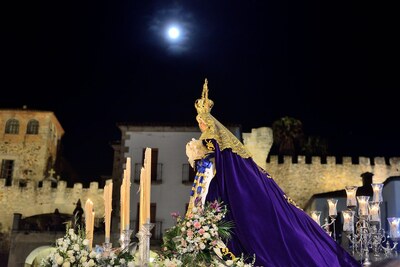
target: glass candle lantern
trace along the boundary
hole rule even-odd
[[[357,186],[346,186],[345,188],[347,196],[347,199],[346,204],[348,208],[352,208],[356,207],[357,203],[356,197],[356,193],[358,188]]]
[[[371,185],[373,189],[373,195],[372,202],[377,202],[381,203],[383,202],[383,198],[382,194],[383,184],[381,183],[373,183]]]
[[[380,215],[380,203],[378,202],[369,202],[369,209],[370,221],[374,223],[379,223],[381,222]]]
[[[366,217],[368,217],[368,202],[370,197],[368,196],[358,196],[357,199],[359,208],[358,211],[359,216]]]
[[[311,211],[311,217],[314,221],[318,223],[319,226],[320,224],[320,219],[321,211],[319,211],[313,210],[315,211]]]
[[[393,240],[400,240],[400,227],[399,229],[400,223],[400,217],[391,217],[387,218],[387,219],[389,223],[389,228],[390,238]]]
[[[343,231],[346,232],[350,232],[354,233],[354,218],[355,212],[352,210],[346,210],[342,212],[343,216]]]
[[[331,218],[335,218],[337,215],[337,204],[338,200],[337,199],[329,198],[331,199],[327,199],[328,204],[329,208],[329,215]]]

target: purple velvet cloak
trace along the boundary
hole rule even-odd
[[[256,255],[255,266],[276,267],[335,267],[362,266],[336,242],[305,212],[288,202],[284,193],[270,176],[259,168],[252,158],[244,159],[229,149],[220,151],[217,143],[213,140],[215,148],[215,165],[216,173],[210,184],[206,200],[211,201],[218,199],[223,201],[229,209],[226,219],[235,222],[232,238],[227,244],[232,253],[238,256],[242,253],[249,256]]]

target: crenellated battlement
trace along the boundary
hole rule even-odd
[[[248,148],[257,164],[268,172],[287,195],[293,199],[300,207],[304,207],[308,200],[315,194],[343,190],[348,185],[362,186],[362,181],[361,174],[368,172],[373,173],[373,183],[383,183],[388,177],[400,175],[400,157],[395,157],[387,159],[383,157],[375,157],[371,158],[361,156],[356,158],[348,157],[337,157],[333,156],[321,157],[316,156],[308,157],[300,155],[296,157],[288,156],[284,156],[268,155],[273,139],[272,129],[267,127],[252,129],[251,133],[243,133],[244,145]]]
[[[273,164],[286,164],[290,165],[295,164],[319,164],[338,165],[345,166],[354,167],[354,165],[361,165],[365,166],[370,165],[370,166],[381,165],[387,165],[391,166],[398,167],[400,161],[400,157],[393,157],[388,160],[389,164],[386,163],[385,157],[376,157],[372,158],[366,157],[360,157],[356,158],[350,157],[340,157],[340,158],[333,156],[329,156],[325,157],[313,156],[309,158],[311,159],[306,160],[306,156],[302,155],[296,156],[298,157],[286,156],[280,157],[276,155],[271,155],[266,163]]]
[[[298,156],[294,158],[290,156],[279,157],[272,154],[264,165],[260,165],[267,170],[286,194],[296,201],[299,206],[303,207],[310,198],[315,194],[342,190],[349,185],[362,186],[362,180],[361,175],[366,172],[373,173],[373,183],[383,183],[387,178],[400,175],[400,157],[389,158],[387,162],[384,157],[373,157],[375,158],[361,157],[356,158],[348,157],[339,158],[330,156],[324,158],[318,157],[307,158],[304,156]]]
[[[72,187],[68,187],[66,181],[53,182],[50,180],[45,180],[41,182],[32,181],[22,182],[14,179],[12,186],[6,186],[6,179],[0,179],[0,214],[2,214],[0,221],[2,225],[2,231],[10,231],[12,224],[13,213],[21,213],[24,218],[38,214],[51,213],[58,209],[60,213],[72,214],[78,200],[80,199],[83,205],[87,199],[93,200],[96,217],[100,218],[104,215],[103,188],[99,188],[98,182],[91,182],[88,188],[84,188],[82,183],[75,183]]]

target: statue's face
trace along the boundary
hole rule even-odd
[[[204,132],[208,130],[209,126],[207,123],[207,120],[208,118],[206,114],[200,114],[196,117],[200,130],[202,131],[200,132]]]
[[[202,132],[206,131],[208,127],[206,123],[201,119],[200,118],[198,122],[199,126],[199,127]]]

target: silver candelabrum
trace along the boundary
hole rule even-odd
[[[150,222],[149,218],[146,222],[146,223],[142,224],[137,234],[135,235],[138,237],[139,241],[139,262],[141,267],[145,266],[149,266],[150,258],[150,243],[151,231],[154,226],[154,224],[150,223]]]
[[[377,258],[384,256],[385,257],[397,256],[398,253],[396,249],[400,238],[400,217],[391,217],[387,218],[389,225],[389,230],[388,232],[383,229],[381,223],[381,217],[380,206],[383,201],[382,192],[383,184],[372,184],[373,192],[372,200],[370,202],[370,196],[356,196],[357,186],[346,186],[347,199],[346,203],[347,209],[342,212],[343,218],[343,231],[350,244],[349,248],[354,256],[358,257],[364,266],[371,266],[371,261],[370,254]],[[337,199],[327,199],[329,207],[329,213],[330,223],[326,217],[324,224],[320,226],[336,241],[335,223],[337,216],[337,209],[336,211]],[[321,211],[311,211],[311,217],[319,224]]]

